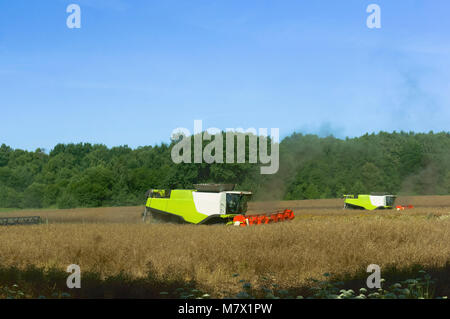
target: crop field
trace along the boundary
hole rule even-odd
[[[270,212],[286,208],[294,209],[296,218],[290,222],[250,227],[203,226],[164,224],[141,224],[142,207],[127,207],[57,210],[13,211],[0,212],[0,217],[39,216],[46,222],[42,225],[22,226],[11,226],[0,228],[0,288],[18,284],[28,297],[53,296],[66,292],[75,297],[88,298],[92,297],[109,298],[116,297],[155,298],[192,297],[205,294],[217,298],[230,297],[245,293],[259,297],[274,294],[307,295],[317,280],[325,279],[342,281],[350,288],[364,288],[368,274],[365,269],[372,263],[381,266],[382,277],[389,283],[416,277],[419,270],[425,270],[434,279],[433,294],[441,296],[450,295],[450,196],[400,197],[395,204],[413,204],[415,209],[400,211],[393,210],[367,211],[342,209],[343,202],[339,199],[250,203],[249,213]],[[70,263],[80,265],[82,273],[82,289],[68,290],[65,286],[68,274],[64,271]]]

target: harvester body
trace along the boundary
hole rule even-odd
[[[345,201],[344,208],[350,208],[371,210],[380,209],[392,209],[396,198],[396,196],[392,195],[367,195],[362,194],[358,195],[344,195]]]
[[[248,226],[266,224],[277,222],[293,220],[295,216],[292,210],[286,209],[282,212],[274,212],[268,215],[262,214],[246,215],[247,209],[247,204],[253,193],[245,191],[234,191],[234,184],[197,184],[195,189],[156,190],[152,189],[147,192],[147,196],[146,207],[143,216],[144,223],[148,217],[155,222],[159,221],[175,223],[202,224],[225,224],[239,226]]]
[[[209,190],[201,191],[197,189],[191,189],[185,190],[181,189],[169,190],[150,190],[147,195],[146,209],[144,213],[144,219],[149,216],[153,219],[158,220],[176,223],[205,224],[228,223],[232,223],[234,217],[238,215],[245,215],[247,208],[247,203],[253,193],[247,192],[213,188]]]

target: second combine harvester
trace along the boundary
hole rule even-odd
[[[270,214],[246,215],[247,211],[247,204],[252,195],[252,192],[240,191],[236,191],[233,184],[197,184],[194,189],[158,190],[152,189],[147,192],[146,196],[147,198],[145,210],[143,214],[143,220],[157,221],[176,223],[201,224],[207,225],[220,223],[229,225],[244,226],[257,225],[294,219],[294,214],[291,210],[287,209],[282,212],[277,212]]]

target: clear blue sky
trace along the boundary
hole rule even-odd
[[[353,1],[319,0],[315,1],[213,0],[149,0],[49,0],[43,1],[1,0],[0,8],[0,142],[18,148],[33,150],[39,147],[50,149],[57,143],[82,142],[101,143],[111,146],[127,144],[132,147],[168,142],[173,129],[183,126],[193,131],[193,120],[202,119],[205,127],[232,128],[264,128],[279,127],[282,138],[295,131],[325,134],[332,133],[339,137],[362,135],[367,132],[402,130],[411,131],[449,131],[450,109],[450,4],[449,0]],[[72,3],[79,4],[82,11],[82,28],[77,30],[66,28],[66,7]],[[366,8],[371,2],[381,6],[381,29],[368,29],[366,25]]]

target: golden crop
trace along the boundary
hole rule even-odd
[[[409,198],[418,207],[412,210],[372,212],[334,208],[339,201],[327,200],[284,202],[261,205],[252,203],[251,212],[259,212],[263,206],[267,209],[290,207],[296,212],[296,219],[290,222],[250,227],[177,225],[169,224],[140,224],[141,207],[86,209],[62,211],[43,211],[12,213],[1,213],[0,216],[41,215],[50,222],[45,225],[0,227],[0,267],[16,267],[23,268],[32,265],[42,268],[56,268],[64,271],[69,264],[79,264],[83,271],[95,272],[105,277],[123,272],[135,278],[145,277],[150,269],[162,277],[196,281],[202,288],[218,297],[223,296],[225,291],[236,292],[239,288],[233,275],[237,273],[256,287],[262,283],[262,278],[285,288],[304,287],[310,285],[309,278],[319,278],[326,272],[339,276],[360,274],[371,264],[379,264],[382,270],[391,267],[401,270],[417,265],[427,268],[445,268],[450,262],[450,212],[449,197],[440,197],[430,202],[430,198]],[[432,206],[420,207],[422,202]]]

